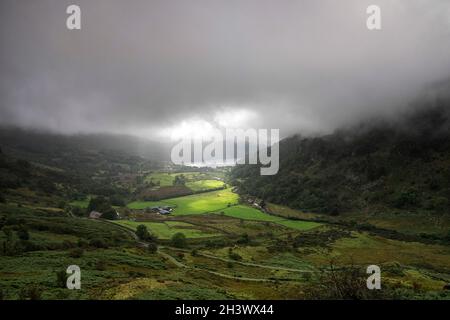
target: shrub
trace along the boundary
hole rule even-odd
[[[186,238],[184,234],[179,232],[180,233],[177,233],[172,236],[171,243],[174,247],[180,248],[184,248],[186,245]]]
[[[240,261],[242,260],[242,258],[239,254],[234,252],[230,252],[229,254],[229,258],[233,260]]]
[[[138,225],[136,229],[136,234],[140,240],[146,241],[147,240],[150,238],[150,233],[148,231],[147,227],[144,225]]]
[[[116,220],[118,217],[117,212],[112,208],[105,211],[103,211],[101,218],[111,220]]]
[[[153,243],[149,243],[148,247],[147,249],[149,253],[153,254],[157,252],[157,245]]]
[[[248,244],[250,241],[250,239],[247,233],[244,233],[237,241],[238,244]]]

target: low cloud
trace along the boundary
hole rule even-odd
[[[297,132],[325,132],[367,117],[393,114],[402,109],[425,87],[450,76],[450,3],[446,0],[425,1],[421,0],[375,1],[355,0],[342,1],[322,0],[239,0],[154,1],[78,0],[82,13],[82,30],[70,31],[65,28],[66,8],[72,1],[29,1],[3,0],[0,5],[0,124],[43,129],[64,133],[93,132],[130,133],[148,137],[167,138],[183,125],[187,126],[194,121],[203,121],[213,125],[278,128],[284,136]],[[382,13],[382,31],[369,31],[366,27],[366,7],[371,4],[380,5]]]

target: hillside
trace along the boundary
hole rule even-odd
[[[152,170],[162,167],[164,145],[128,136],[104,135],[88,135],[68,136],[14,129],[8,129],[2,128],[0,132],[0,190],[2,197],[20,202],[38,202],[42,205],[62,206],[58,204],[64,200],[84,199],[88,195],[98,195],[122,198],[128,195],[130,186],[140,171]],[[46,195],[45,202],[39,195]]]
[[[22,158],[32,159],[38,162],[64,167],[70,164],[71,160],[76,161],[78,157],[99,157],[101,158],[120,155],[123,159],[115,159],[126,163],[132,158],[140,157],[152,161],[169,161],[170,145],[128,135],[106,134],[86,134],[70,135],[56,134],[47,132],[14,128],[0,127],[0,146],[5,153]]]
[[[337,215],[343,212],[426,212],[434,214],[448,214],[450,210],[450,167],[449,102],[439,101],[430,108],[415,109],[400,120],[388,121],[379,120],[365,123],[353,128],[340,130],[332,134],[319,137],[308,137],[294,136],[280,141],[280,170],[276,176],[260,176],[257,166],[238,166],[232,170],[232,184],[237,185],[240,193],[261,197],[267,201],[290,206],[300,210]]]

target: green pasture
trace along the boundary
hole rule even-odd
[[[266,222],[272,222],[292,229],[301,230],[308,230],[316,227],[322,225],[315,222],[295,220],[290,220],[275,216],[270,215],[263,212],[259,210],[254,208],[241,205],[235,205],[237,206],[230,207],[223,210],[224,214],[228,216],[240,219],[249,220],[261,221]]]
[[[156,172],[150,174],[146,176],[145,181],[150,182],[157,183],[159,180],[159,186],[162,187],[168,186],[172,186],[176,176],[183,175],[187,181],[186,186],[190,188],[194,191],[198,191],[211,189],[221,187],[223,184],[223,182],[216,179],[223,179],[224,176],[222,172],[216,172],[212,173],[206,172],[184,172],[172,173]]]
[[[141,209],[145,209],[149,207],[166,206],[170,205],[170,204],[165,202],[159,201],[134,201],[126,205],[130,209],[140,210]]]
[[[194,181],[186,183],[186,186],[195,192],[199,191],[203,191],[207,190],[220,188],[224,186],[224,182],[217,180],[196,180],[198,181]]]
[[[170,173],[165,173],[160,172],[156,173],[153,173],[147,176],[145,179],[146,182],[150,182],[153,181],[153,183],[157,183],[159,180],[159,184],[161,187],[166,186],[172,186],[174,181],[175,175]]]
[[[181,197],[173,198],[165,200],[165,202],[176,207],[173,213],[174,215],[178,215],[199,214],[218,211],[225,209],[230,205],[235,205],[238,201],[238,195],[232,192],[230,188],[222,190],[198,194]]]

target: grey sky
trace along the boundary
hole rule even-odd
[[[368,116],[395,113],[426,86],[450,76],[450,1],[446,0],[239,0],[145,1],[93,0],[84,1],[28,0],[1,0],[0,8],[0,124],[49,129],[58,132],[121,132],[156,138],[170,136],[171,128],[196,124],[195,129],[201,129],[204,122],[281,129],[282,135],[303,131],[326,131]],[[82,9],[82,28],[79,32],[66,30],[66,6],[77,3]],[[366,30],[366,7],[375,3],[382,8],[382,31]]]

